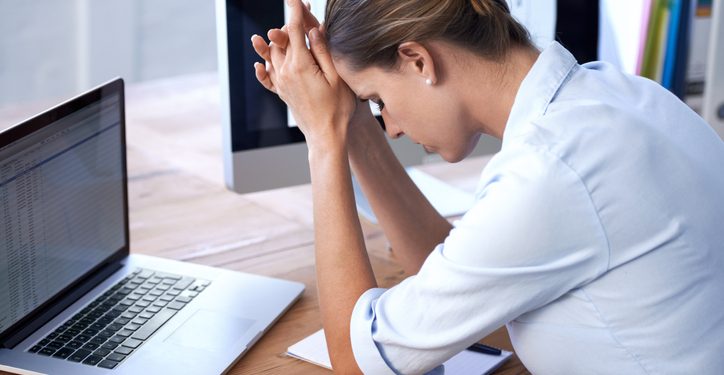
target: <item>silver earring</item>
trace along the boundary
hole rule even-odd
[[[431,79],[427,78],[429,79],[425,79],[427,80],[425,81],[426,85],[431,86],[432,86],[433,83]]]

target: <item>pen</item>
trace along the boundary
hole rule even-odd
[[[482,344],[476,343],[467,348],[467,351],[468,350],[480,353],[492,355],[501,355],[502,353],[501,349],[500,349]]]

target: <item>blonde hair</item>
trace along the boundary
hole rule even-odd
[[[359,70],[372,66],[390,69],[397,66],[397,49],[400,44],[407,41],[423,42],[434,40],[440,40],[452,43],[491,60],[500,60],[514,46],[533,48],[528,31],[512,17],[505,0],[328,0],[325,17],[325,26],[327,42],[331,52],[342,57],[355,69]]]

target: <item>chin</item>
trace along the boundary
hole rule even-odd
[[[450,163],[456,163],[461,161],[465,159],[472,151],[471,149],[469,152],[465,153],[456,153],[452,154],[444,153],[438,153],[443,160]]]
[[[480,137],[476,137],[474,141],[469,143],[467,147],[458,149],[451,152],[438,152],[439,155],[446,161],[450,163],[456,163],[461,161],[468,157],[474,150],[478,142],[479,138]]]

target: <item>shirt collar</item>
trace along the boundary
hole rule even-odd
[[[557,42],[552,42],[547,48],[543,50],[534,64],[522,82],[515,99],[503,136],[503,146],[508,141],[525,132],[528,124],[543,115],[559,90],[566,80],[570,73],[578,68],[577,62],[570,52]]]

